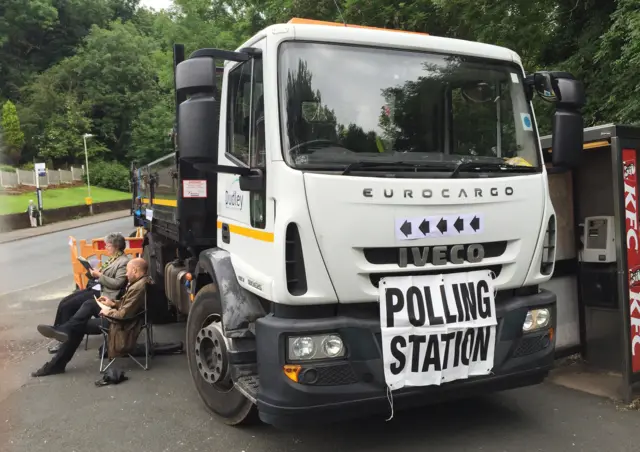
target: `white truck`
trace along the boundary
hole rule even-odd
[[[565,72],[539,72],[526,76],[517,54],[507,48],[422,34],[297,19],[261,30],[236,51],[200,48],[185,59],[182,45],[174,46],[176,104],[175,153],[135,169],[135,223],[146,228],[144,251],[152,276],[170,308],[187,317],[186,347],[192,379],[206,407],[234,426],[258,415],[263,422],[282,427],[312,422],[339,421],[440,400],[540,383],[554,364],[556,295],[538,287],[554,273],[555,222],[531,99],[535,93],[554,104],[553,165],[577,166],[582,146],[583,85]]]

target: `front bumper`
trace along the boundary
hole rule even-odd
[[[287,427],[314,422],[333,422],[379,413],[389,415],[390,409],[384,375],[380,342],[380,323],[375,311],[367,315],[340,315],[328,318],[296,319],[268,316],[258,320],[256,327],[258,366],[260,385],[257,403],[261,419],[266,423],[281,427]],[[549,328],[555,328],[555,294],[543,290],[532,295],[509,297],[495,300],[498,322],[493,371],[491,375],[459,380],[437,386],[407,387],[393,392],[394,410],[415,407],[444,400],[541,383],[554,364],[555,335],[549,333]],[[313,367],[318,375],[314,384],[295,383],[284,375],[283,366],[287,364],[285,343],[288,336],[327,332],[339,332],[349,352],[347,358],[318,364],[304,364],[303,368]],[[541,307],[551,309],[552,321],[547,329],[523,335],[522,328],[527,310]]]

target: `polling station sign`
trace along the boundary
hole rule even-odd
[[[381,328],[385,381],[392,391],[408,386],[423,386],[436,385],[473,376],[488,375],[493,367],[497,320],[495,308],[495,291],[491,271],[482,270],[455,274],[390,277],[381,279],[379,287]]]

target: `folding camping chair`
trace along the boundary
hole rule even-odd
[[[119,299],[123,296],[126,291],[126,287],[123,287],[119,292],[117,296],[117,299]],[[88,350],[88,342],[89,336],[92,334],[86,334],[85,337],[85,350]],[[145,295],[146,297],[146,294]]]
[[[144,309],[132,317],[127,319],[118,319],[108,318],[109,322],[123,322],[127,323],[142,322],[141,329],[139,335],[144,331],[145,335],[145,360],[143,364],[131,354],[133,350],[128,352],[127,355],[130,358],[144,370],[148,370],[149,366],[149,360],[152,356],[153,338],[153,324],[148,315],[148,291],[149,283],[146,283],[145,290]],[[104,365],[105,358],[108,352],[108,343],[109,327],[100,327],[103,340],[100,363],[100,373],[104,373],[117,358],[111,358],[108,363]]]

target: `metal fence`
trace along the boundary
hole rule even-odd
[[[77,181],[81,181],[84,174],[84,166],[79,168],[73,167],[69,170],[64,170],[60,169],[56,170],[46,170],[46,176],[39,176],[39,186],[44,187],[52,185],[70,184]],[[21,185],[32,186],[36,186],[36,178],[35,171],[31,170],[25,170],[17,169],[14,171],[0,171],[0,187],[15,187]]]

